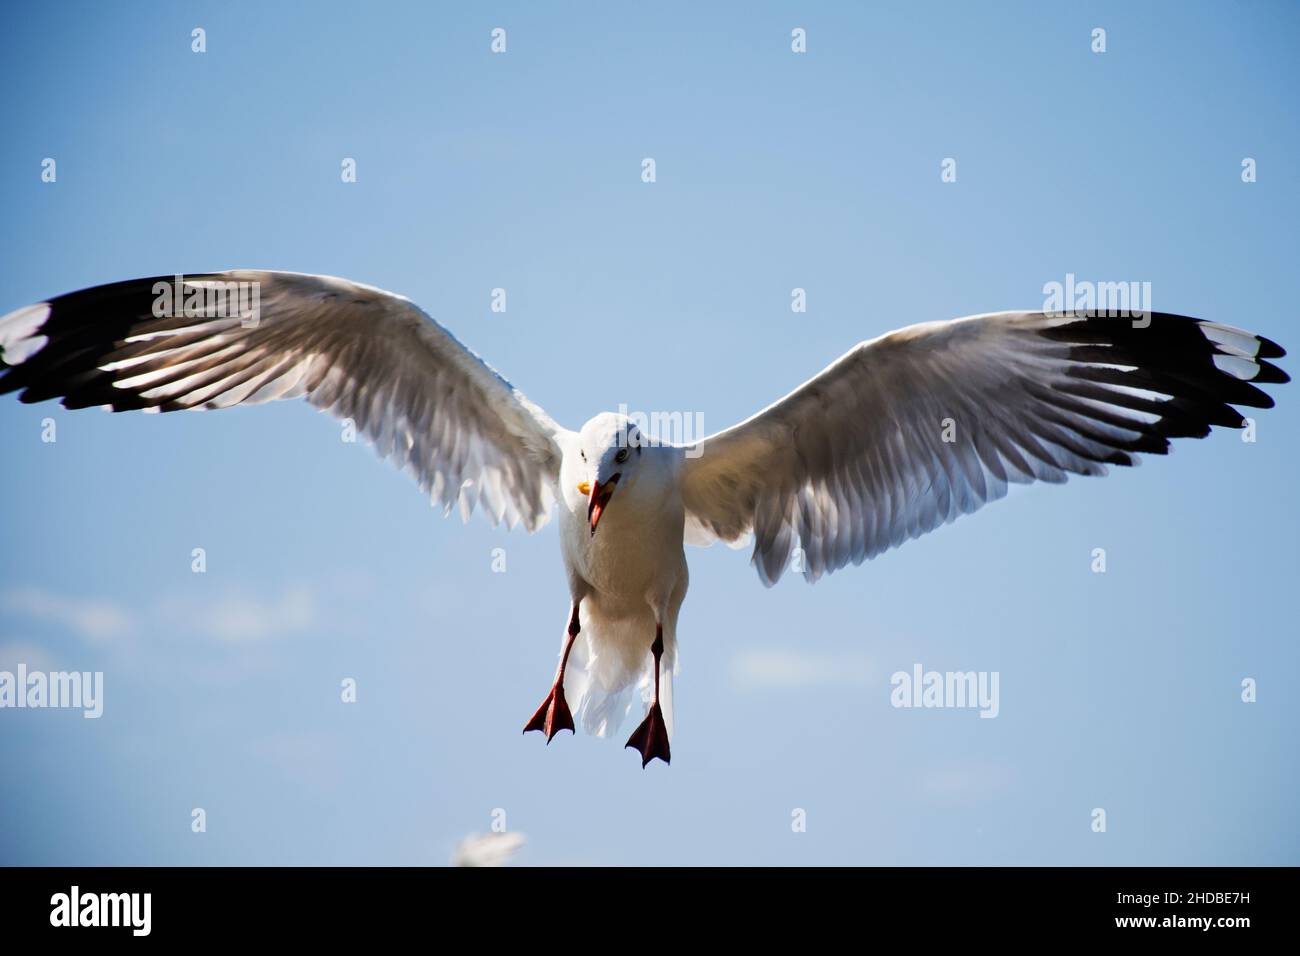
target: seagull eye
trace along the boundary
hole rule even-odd
[[[625,447],[618,451],[615,457],[615,461],[620,464],[626,462],[629,454],[628,449]]]

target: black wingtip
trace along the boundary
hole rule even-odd
[[[1280,368],[1266,361],[1257,361],[1259,371],[1251,381],[1255,383],[1274,384],[1284,384],[1290,381],[1290,375]]]
[[[1282,347],[1275,342],[1263,336],[1256,336],[1260,343],[1258,357],[1267,359],[1284,357],[1287,353]]]

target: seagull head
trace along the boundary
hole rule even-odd
[[[576,486],[579,493],[587,497],[590,529],[593,536],[604,513],[618,488],[626,489],[635,483],[639,464],[643,453],[643,439],[638,427],[625,416],[612,413],[604,413],[586,422],[579,435],[579,468],[583,479]]]

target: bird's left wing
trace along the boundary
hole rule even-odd
[[[537,529],[548,517],[561,457],[556,423],[409,300],[382,290],[333,277],[252,270],[134,280],[81,290],[0,317],[0,394],[17,391],[25,403],[60,397],[67,408],[102,406],[114,411],[207,409],[299,397],[356,425],[383,456],[411,472],[434,503],[449,511],[457,502],[466,516],[480,500],[492,519]]]
[[[1252,383],[1284,383],[1289,377],[1268,360],[1286,354],[1274,342],[1238,329],[1160,312],[1139,319],[1033,313],[1000,313],[909,327],[857,346],[813,379],[749,420],[688,447],[681,479],[691,541],[754,539],[753,561],[765,585],[779,580],[796,545],[802,550],[799,570],[810,580],[903,543],[1005,495],[1009,482],[1064,482],[1068,473],[1105,475],[1107,464],[1134,465],[1136,452],[1167,453],[1171,437],[1208,435],[1211,425],[1243,427],[1243,417],[1231,406],[1272,407],[1272,400]]]

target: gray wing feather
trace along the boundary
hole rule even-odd
[[[765,585],[779,580],[798,546],[802,573],[810,581],[850,563],[860,563],[1006,495],[1009,483],[1064,482],[1069,474],[1105,475],[1108,465],[1137,465],[1137,453],[1165,454],[1173,437],[1204,437],[1213,425],[1242,428],[1244,421],[1232,404],[1271,408],[1272,400],[1252,383],[1287,382],[1286,374],[1266,360],[1286,354],[1274,342],[1239,329],[1158,312],[1147,323],[1087,314],[1000,313],[909,327],[855,347],[813,379],[758,414],[689,448],[681,478],[690,541],[754,539],[753,561]]]

